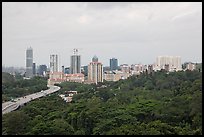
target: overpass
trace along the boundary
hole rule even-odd
[[[48,85],[49,89],[43,91],[43,90],[39,92],[35,93],[25,96],[14,99],[14,102],[9,101],[7,102],[2,103],[2,114],[5,114],[15,110],[19,107],[24,105],[26,103],[30,102],[32,100],[45,96],[49,94],[51,94],[59,90],[61,88],[57,86]]]

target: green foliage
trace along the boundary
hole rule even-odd
[[[8,101],[12,98],[22,97],[23,96],[37,92],[41,91],[42,90],[48,89],[47,86],[47,80],[46,78],[38,77],[32,77],[34,78],[27,80],[26,78],[25,80],[19,77],[14,77],[11,75],[7,73],[2,72],[2,102],[7,101]]]
[[[164,72],[157,72],[153,75],[142,74],[139,76],[134,76],[130,77],[126,80],[122,80],[115,82],[110,82],[106,81],[97,85],[89,85],[78,83],[65,82],[58,85],[61,87],[59,92],[46,97],[35,100],[29,103],[15,112],[13,112],[3,115],[2,123],[3,125],[2,134],[11,134],[54,135],[137,135],[202,135],[202,72],[194,71],[182,71],[167,74]],[[75,90],[79,93],[73,97],[73,101],[70,103],[66,103],[57,95],[70,90]],[[20,119],[21,123],[15,122],[14,116]],[[20,124],[13,127],[11,123]],[[19,118],[19,112],[23,118]]]

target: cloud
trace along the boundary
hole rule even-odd
[[[155,61],[155,57],[163,53],[178,54],[182,56],[183,60],[196,60],[201,61],[202,55],[201,48],[202,50],[202,3],[197,3],[169,2],[165,3],[153,2],[144,3],[130,2],[125,3],[123,2],[98,2],[91,3],[87,2],[69,2],[65,3],[59,2],[53,2],[49,3],[45,2],[23,2],[19,3],[11,2],[3,2],[2,7],[2,55],[4,64],[13,65],[25,66],[25,51],[28,46],[33,46],[35,59],[37,64],[49,64],[49,55],[55,52],[59,53],[61,57],[61,64],[68,65],[70,64],[70,58],[73,48],[81,48],[82,60],[82,64],[88,64],[93,55],[96,54],[100,60],[108,65],[108,58],[113,56],[120,59],[119,62],[128,63],[130,64],[139,61],[143,63],[150,63]],[[10,59],[11,56],[19,59],[17,60]],[[15,54],[13,49],[18,49]],[[130,58],[126,58],[131,54]],[[198,59],[194,59],[196,55]]]

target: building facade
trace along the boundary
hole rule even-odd
[[[33,67],[32,65],[33,69],[33,76],[37,75],[36,74],[36,63],[33,63]]]
[[[117,71],[105,71],[104,74],[104,80],[109,81],[117,81],[121,79],[126,79],[132,74],[128,73],[124,73],[121,71],[115,70]]]
[[[116,58],[112,58],[111,60],[110,58],[110,70],[112,71],[113,70],[117,70],[118,68],[118,60]]]
[[[169,65],[169,71],[177,71],[182,70],[181,59],[181,57],[179,56],[158,56],[156,60],[156,66],[160,69],[165,69],[165,65]]]
[[[196,65],[195,64],[190,62],[190,64],[189,62],[186,66],[186,70],[188,70],[192,71],[196,69]]]
[[[88,81],[92,82],[90,83],[95,83],[97,84],[99,82],[103,82],[103,67],[102,63],[98,62],[98,59],[95,55],[92,59],[92,63],[91,61],[90,64],[88,66]]]
[[[74,55],[71,56],[70,72],[72,74],[82,73],[81,72],[81,57],[82,56],[78,55],[78,50],[76,49],[74,49]]]
[[[51,55],[50,56],[50,72],[58,72],[58,55],[53,55],[55,54]]]
[[[34,77],[33,76],[33,50],[31,47],[27,49],[26,52],[26,75],[24,75],[28,78]]]
[[[47,66],[45,65],[40,65],[38,69],[38,74],[41,76],[45,76],[47,71]]]
[[[130,66],[129,68],[128,64],[124,64],[120,65],[120,68],[123,73],[130,73]]]

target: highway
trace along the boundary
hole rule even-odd
[[[2,114],[5,114],[15,110],[20,106],[22,106],[26,103],[32,100],[42,97],[55,92],[59,90],[61,88],[57,86],[52,86],[48,85],[49,89],[43,91],[43,90],[39,92],[35,93],[25,96],[14,99],[14,101],[12,102],[10,101],[2,103]]]

